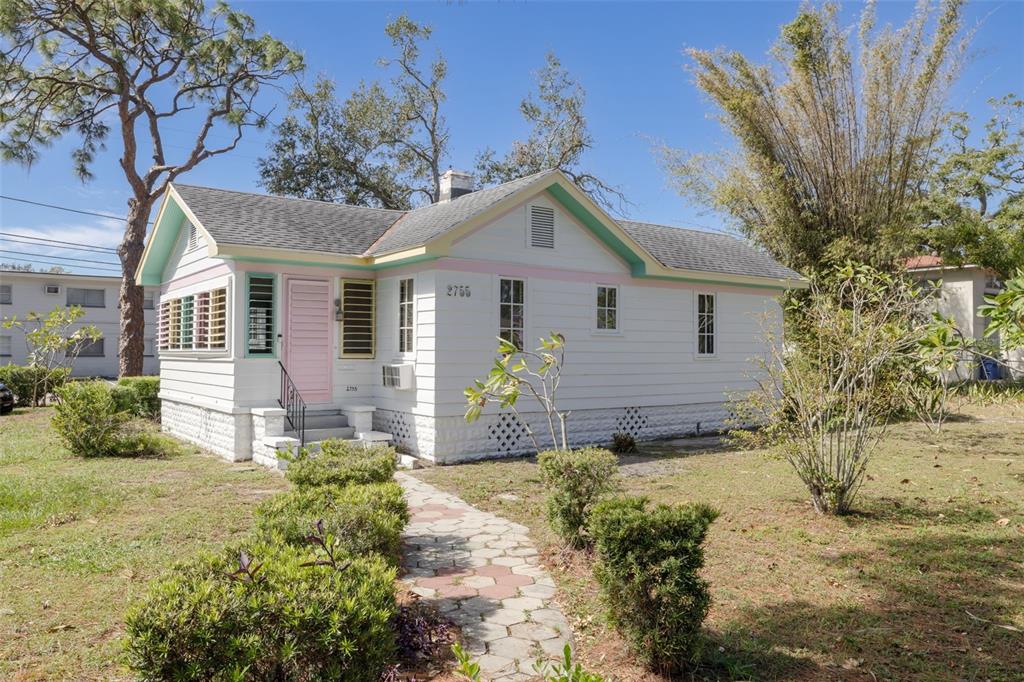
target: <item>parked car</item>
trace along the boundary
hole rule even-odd
[[[15,402],[13,391],[0,381],[0,414],[8,414],[13,410]]]

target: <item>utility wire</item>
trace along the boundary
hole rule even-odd
[[[65,211],[80,214],[93,216],[121,221],[127,221],[126,217],[107,214],[89,211],[63,206],[41,202],[0,194],[0,199],[18,202],[42,207]],[[146,224],[152,224],[152,220]]]
[[[85,259],[47,254],[38,254],[30,252],[26,252],[14,251],[0,248],[0,253],[8,253],[23,256],[38,256],[42,258],[47,258],[88,263],[92,263],[116,267],[118,266],[118,264],[104,261]]]
[[[75,265],[64,263],[60,263],[43,260],[38,258],[34,259],[27,259],[26,258],[13,257],[3,257],[3,260],[8,261],[16,261],[30,263],[43,263],[49,265],[67,266],[79,269],[90,270],[94,270],[111,273],[121,274],[121,270],[115,270],[86,265]]]
[[[95,246],[89,246],[82,244],[28,236],[29,235],[14,235],[10,233],[0,232],[0,243],[7,242],[45,247],[47,247],[51,244],[58,245],[53,247],[62,249],[91,252],[106,255],[111,254],[116,254],[116,250],[111,248]],[[46,244],[41,244],[37,242],[46,242]],[[69,244],[75,244],[73,247]]]

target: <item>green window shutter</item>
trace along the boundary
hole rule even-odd
[[[276,277],[272,274],[246,273],[247,324],[246,345],[246,355],[253,357],[276,357],[276,338],[275,329],[276,307]]]

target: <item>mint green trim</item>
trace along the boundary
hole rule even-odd
[[[658,280],[662,281],[685,282],[711,286],[712,287],[728,287],[745,288],[764,289],[780,291],[785,291],[794,287],[783,284],[758,284],[739,282],[724,281],[720,279],[714,279],[698,278],[679,276],[668,276],[648,275],[644,274],[636,277],[639,279]]]
[[[245,284],[245,301],[244,305],[245,323],[244,354],[246,358],[261,358],[278,359],[278,346],[277,342],[279,297],[278,276],[274,273],[246,272]],[[268,354],[264,353],[250,353],[249,346],[251,317],[249,307],[251,295],[250,288],[250,281],[252,277],[270,278],[272,283],[272,297],[270,341],[272,352]]]
[[[144,286],[155,286],[163,283],[163,272],[171,256],[185,217],[185,213],[170,194],[167,199],[167,204],[162,213],[159,221],[154,227],[150,239],[149,252],[139,276],[140,284]]]
[[[556,183],[546,188],[547,192],[555,198],[563,207],[586,227],[601,241],[625,261],[630,266],[631,274],[635,277],[642,277],[646,275],[646,264],[642,256],[620,239],[600,221],[597,217],[560,185]]]
[[[290,259],[267,257],[237,256],[226,254],[218,254],[218,258],[240,262],[292,265],[311,267],[317,267],[342,270],[360,270],[371,271],[384,270],[416,263],[437,260],[439,256],[429,255],[422,255],[386,263],[370,265],[328,263],[298,259]]]

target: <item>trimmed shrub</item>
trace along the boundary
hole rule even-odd
[[[294,461],[290,462],[285,477],[299,487],[310,487],[330,485],[344,486],[351,484],[380,483],[391,480],[396,469],[396,453],[393,448],[383,445],[365,446],[359,442],[333,439],[322,442],[320,453],[312,454],[304,450]]]
[[[57,390],[58,400],[52,421],[55,430],[63,442],[73,454],[84,457],[147,457],[166,456],[180,452],[181,448],[177,441],[161,434],[154,433],[143,421],[132,421],[132,415],[120,407],[114,388],[104,381],[73,381]]]
[[[51,369],[41,366],[24,366],[12,364],[0,366],[0,382],[4,383],[14,393],[17,406],[22,407],[40,406],[44,404],[47,396],[54,392],[66,383],[70,374],[70,369],[65,367]]]
[[[115,400],[121,409],[141,418],[159,420],[160,414],[160,402],[158,395],[160,388],[160,381],[158,376],[141,376],[121,378],[113,389]]]
[[[578,546],[589,544],[586,530],[588,513],[593,504],[602,496],[617,489],[616,472],[617,458],[606,449],[586,448],[578,450],[553,450],[540,453],[538,459],[542,480],[548,490],[547,505],[548,520],[553,530],[569,545]]]
[[[709,585],[698,574],[704,562],[703,543],[710,525],[719,513],[707,505],[697,504],[676,506],[660,505],[650,508],[645,498],[628,497],[601,501],[591,512],[590,529],[595,543],[597,558],[595,574],[612,621],[642,660],[654,669],[666,672],[675,672],[696,659],[700,651],[700,628],[710,605]]]
[[[256,511],[256,526],[258,535],[264,538],[277,537],[292,545],[307,545],[306,539],[318,521],[322,521],[324,530],[334,536],[339,553],[346,556],[360,556],[377,553],[397,567],[400,556],[401,533],[409,518],[408,508],[399,485],[393,481],[364,485],[303,487],[276,495],[260,504]]]
[[[84,457],[114,456],[123,454],[125,447],[125,428],[131,417],[127,412],[119,410],[108,384],[102,381],[75,381],[67,384],[56,391],[59,398],[52,421],[57,434],[72,453]]]
[[[276,542],[258,542],[202,555],[178,565],[167,575],[152,583],[143,599],[131,607],[126,618],[126,643],[128,664],[141,678],[155,680],[337,680],[347,682],[375,682],[395,654],[395,635],[391,623],[396,613],[395,570],[378,558],[359,558],[337,565],[318,559],[310,550]]]

